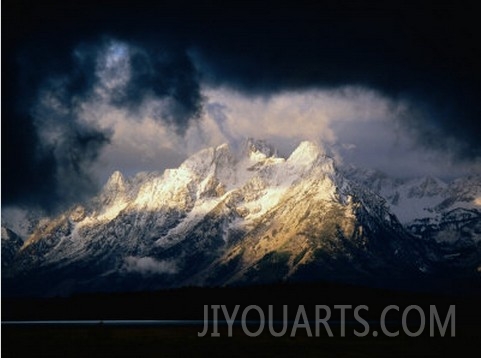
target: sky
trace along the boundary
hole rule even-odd
[[[480,110],[481,72],[479,57],[481,42],[474,4],[467,3],[390,1],[386,2],[321,1],[265,2],[233,1],[110,1],[34,2],[6,0],[2,8],[2,206],[40,209],[55,212],[94,195],[114,169],[131,176],[140,171],[158,171],[177,166],[189,155],[204,147],[229,143],[235,148],[247,137],[265,139],[278,148],[281,155],[288,155],[300,141],[308,139],[319,143],[342,164],[378,169],[397,177],[432,175],[447,179],[481,172]]]

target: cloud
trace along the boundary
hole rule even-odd
[[[292,91],[319,89],[333,89],[351,86],[372,89],[395,101],[404,101],[412,105],[410,115],[400,119],[399,125],[410,131],[418,146],[439,151],[446,151],[445,138],[450,144],[448,151],[458,159],[471,160],[481,157],[481,143],[476,136],[481,130],[481,111],[477,101],[481,94],[478,84],[481,80],[481,70],[475,52],[481,50],[479,32],[475,28],[476,21],[469,6],[455,7],[437,3],[409,4],[397,2],[374,3],[364,6],[342,2],[318,5],[302,3],[295,7],[274,7],[265,12],[253,11],[249,21],[243,21],[245,13],[241,11],[238,16],[230,12],[218,26],[226,26],[210,39],[209,43],[201,43],[192,51],[208,85],[233,88],[253,97]],[[229,22],[243,26],[227,26]]]
[[[453,159],[452,155],[444,151],[437,151],[420,147],[410,131],[399,123],[411,114],[412,107],[408,101],[396,101],[377,91],[360,87],[348,86],[333,90],[321,90],[287,91],[267,96],[253,96],[227,88],[202,88],[205,108],[198,120],[191,122],[183,136],[178,135],[164,122],[156,120],[152,113],[164,102],[157,100],[146,100],[136,113],[132,114],[128,109],[115,107],[110,103],[92,101],[84,104],[82,118],[90,125],[111,131],[110,143],[102,152],[92,169],[104,182],[115,169],[130,176],[142,170],[155,171],[178,167],[185,158],[197,151],[206,147],[229,143],[234,150],[239,149],[246,137],[265,139],[276,147],[281,155],[287,156],[302,140],[308,139],[323,145],[337,160],[339,164],[352,164],[362,167],[379,169],[395,176],[409,177],[421,175],[434,175],[448,178],[475,172],[477,165],[475,161],[460,162]]]
[[[177,273],[178,269],[176,263],[172,261],[162,260],[164,261],[158,261],[150,257],[138,257],[130,256],[125,258],[123,267],[127,272],[134,273],[139,273],[143,275],[164,274],[173,274]]]
[[[446,150],[434,150],[432,146],[421,146],[410,129],[404,125],[406,120],[418,114],[408,100],[395,100],[378,91],[361,87],[348,86],[335,89],[313,89],[301,91],[286,91],[268,96],[253,96],[227,88],[205,89],[206,108],[202,123],[205,145],[217,145],[223,142],[228,142],[236,148],[246,137],[265,138],[279,149],[281,155],[287,156],[300,141],[307,139],[320,143],[342,164],[378,169],[398,177],[408,177],[424,175],[430,175],[448,178],[480,172],[481,160],[458,161],[452,151]]]
[[[78,44],[72,51],[70,56],[60,60],[63,64],[58,71],[41,61],[37,65],[36,48],[29,48],[18,63],[26,78],[19,78],[19,95],[25,95],[23,99],[9,103],[4,136],[11,146],[5,146],[2,167],[8,174],[2,188],[2,202],[7,205],[33,205],[48,211],[55,211],[94,195],[99,186],[94,168],[115,135],[129,127],[130,135],[139,136],[138,123],[144,118],[149,118],[152,128],[167,131],[175,138],[184,135],[190,123],[199,117],[202,106],[202,99],[194,68],[186,54],[181,51],[166,50],[159,52],[154,48],[147,49],[110,38],[104,37],[96,41]],[[110,120],[110,126],[105,122],[106,112],[121,113],[124,119],[132,120],[131,124],[122,123],[123,128]],[[147,146],[147,142],[144,138],[136,143],[143,142],[144,157],[153,157]],[[27,80],[32,78],[31,87],[27,87]],[[119,143],[126,149],[125,143]]]
[[[163,105],[156,108],[153,113],[155,118],[172,126],[179,135],[183,135],[191,120],[199,116],[202,108],[202,100],[196,70],[189,57],[184,51],[174,51],[166,49],[158,49],[151,44],[150,47],[141,47],[137,45],[131,45],[111,39],[104,47],[97,62],[96,73],[99,83],[96,89],[103,100],[108,100],[114,107],[127,109],[136,114],[148,99],[162,99]]]
[[[268,96],[252,96],[227,88],[202,88],[205,108],[199,119],[192,122],[182,137],[171,131],[167,123],[157,121],[153,115],[155,108],[164,105],[160,100],[146,100],[134,115],[128,109],[114,107],[111,103],[92,101],[84,104],[82,108],[82,119],[91,125],[106,130],[111,128],[111,142],[103,151],[95,167],[96,172],[104,179],[114,170],[120,170],[127,174],[134,174],[141,170],[161,170],[171,167],[176,167],[189,155],[203,148],[228,143],[235,149],[239,147],[246,137],[265,138],[277,147],[282,155],[288,155],[300,141],[308,139],[325,144],[341,155],[346,143],[352,146],[357,137],[349,138],[348,133],[355,134],[370,125],[388,126],[404,109],[404,104],[395,102],[375,91],[358,87],[347,87],[334,90],[322,90],[288,91]],[[358,143],[358,151],[373,142],[377,133],[370,128],[368,132],[372,136]],[[382,142],[383,149],[391,144]],[[344,124],[345,129],[338,130]]]
[[[293,146],[299,137],[321,139],[333,144],[340,155],[355,161],[394,169],[393,158],[403,167],[413,167],[415,152],[421,153],[422,163],[441,162],[447,157],[469,169],[479,162],[481,155],[479,108],[481,73],[478,55],[480,43],[475,8],[434,3],[375,2],[364,5],[342,2],[320,4],[300,1],[295,7],[281,6],[274,2],[246,4],[242,2],[221,6],[215,1],[192,4],[182,1],[144,5],[141,1],[128,7],[108,2],[49,2],[49,6],[19,0],[6,3],[4,12],[16,22],[7,22],[2,36],[4,51],[2,85],[9,90],[2,95],[2,205],[37,205],[52,211],[95,192],[96,174],[104,180],[104,171],[120,167],[130,171],[175,165],[185,156],[203,144],[224,141],[236,143],[241,135],[272,137],[285,152]],[[385,112],[389,120],[371,120],[379,115],[371,110]],[[346,145],[356,145],[355,149],[345,151]],[[342,94],[347,89],[363,92]],[[204,95],[212,97],[206,106]],[[369,105],[369,92],[374,103]]]
[[[102,181],[115,170],[119,170],[128,175],[132,175],[140,171],[159,171],[166,168],[178,166],[188,154],[186,143],[187,134],[183,136],[178,135],[169,125],[156,119],[152,114],[155,109],[163,105],[162,101],[145,101],[143,108],[134,115],[127,110],[113,107],[107,104],[91,103],[84,105],[84,118],[88,122],[106,129],[110,128],[112,132],[110,145],[105,148],[94,166],[96,172],[100,174]]]
[[[334,124],[338,125],[342,123],[362,125],[366,123],[386,123],[402,113],[404,104],[392,101],[378,92],[364,88],[347,86],[342,88],[333,90],[318,90],[288,91],[268,96],[248,96],[241,92],[230,90],[226,88],[206,90],[206,114],[204,120],[209,129],[205,131],[213,134],[213,143],[220,140],[234,143],[243,141],[247,137],[261,137],[275,142],[285,154],[292,150],[292,146],[303,140],[307,139],[327,144],[332,147],[342,140],[342,133],[334,131]]]

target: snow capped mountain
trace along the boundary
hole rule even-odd
[[[439,240],[456,240],[468,237],[475,242],[481,241],[481,233],[479,229],[481,224],[481,177],[474,176],[463,178],[459,178],[448,183],[436,178],[428,177],[407,180],[393,179],[380,172],[355,169],[349,169],[346,174],[350,179],[361,183],[384,198],[385,198],[390,210],[411,233],[419,237],[432,238]],[[468,226],[472,226],[472,230],[466,230]]]
[[[275,149],[265,142],[248,139],[239,152],[235,152],[227,145],[202,150],[189,158],[176,169],[170,169],[162,173],[140,173],[128,179],[119,172],[113,173],[100,194],[85,205],[79,205],[57,216],[41,222],[21,246],[8,229],[2,229],[2,262],[4,258],[4,242],[13,242],[5,252],[7,264],[2,273],[5,288],[14,294],[56,294],[86,291],[154,289],[190,285],[219,285],[287,280],[339,280],[345,282],[361,282],[377,285],[395,285],[432,275],[444,275],[455,264],[458,269],[453,277],[480,278],[476,270],[480,263],[480,214],[478,202],[481,193],[478,179],[448,185],[436,179],[429,178],[416,181],[396,181],[378,173],[352,170],[345,173],[337,168],[333,159],[314,143],[302,142],[287,159],[278,157]],[[447,232],[443,225],[453,217],[466,223],[475,246],[470,249],[469,259],[457,260],[452,255],[445,261],[446,247],[414,236],[423,236],[418,220],[430,231],[442,226],[434,236]]]
[[[481,178],[474,176],[459,178],[450,182],[445,182],[439,179],[430,177],[411,179],[393,179],[377,171],[369,171],[351,168],[346,171],[346,176],[353,180],[361,183],[384,198],[389,209],[400,221],[408,232],[429,248],[428,253],[432,268],[425,267],[425,271],[431,270],[435,267],[441,271],[473,271],[481,272]],[[479,277],[476,281],[479,287]]]

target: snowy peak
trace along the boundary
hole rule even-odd
[[[308,141],[302,141],[299,145],[292,153],[288,158],[288,162],[292,163],[296,163],[298,165],[310,165],[317,161],[321,156],[325,156],[325,153],[319,146],[312,142]]]
[[[439,179],[431,177],[424,177],[412,183],[412,186],[408,193],[408,197],[415,197],[419,198],[424,197],[433,197],[441,194],[445,190],[447,186],[444,182]]]
[[[318,175],[328,175],[333,180],[337,173],[333,159],[327,155],[323,148],[313,142],[307,141],[302,141],[299,145],[292,153],[287,160],[287,164],[294,171],[298,173],[305,173],[315,169],[318,173]]]
[[[38,226],[22,249],[18,249],[18,243],[8,231],[2,229],[2,254],[9,265],[6,275],[11,279],[12,287],[17,287],[17,277],[25,277],[24,288],[36,287],[40,293],[48,286],[53,294],[67,282],[76,282],[78,290],[103,289],[117,283],[120,288],[145,289],[144,284],[162,288],[186,285],[222,285],[235,283],[290,279],[333,278],[364,278],[372,281],[385,274],[388,283],[395,273],[405,278],[405,272],[414,270],[414,275],[436,269],[436,260],[445,264],[443,256],[462,257],[459,267],[475,263],[479,266],[481,254],[473,248],[471,256],[458,250],[480,241],[481,212],[471,206],[481,195],[479,183],[473,179],[446,184],[435,178],[398,180],[374,171],[338,171],[334,161],[321,146],[309,141],[301,142],[287,159],[278,157],[274,148],[264,141],[248,139],[243,149],[235,152],[226,144],[201,150],[187,159],[177,168],[160,173],[140,173],[131,178],[124,178],[120,172],[113,172],[100,195],[84,206],[78,206]],[[457,243],[452,249],[445,246],[427,254],[423,250],[432,250],[436,242]],[[64,282],[57,282],[51,277],[62,277],[64,268],[68,274]],[[88,267],[84,273],[71,268]],[[156,277],[142,281],[139,275]]]
[[[264,140],[259,140],[252,138],[248,138],[245,142],[243,152],[250,158],[260,160],[270,157],[274,157],[277,156],[277,152],[273,146],[268,143]]]
[[[93,199],[93,206],[96,212],[110,212],[110,214],[106,217],[111,218],[112,217],[112,208],[116,208],[113,212],[117,213],[126,206],[129,199],[129,181],[125,179],[123,175],[119,171],[115,171],[110,177],[106,184],[104,185],[103,189],[98,197]]]
[[[120,171],[114,171],[107,182],[107,184],[105,184],[109,187],[110,186],[116,185],[121,186],[119,185],[124,185],[125,179],[123,175]]]
[[[417,237],[444,243],[450,242],[460,246],[481,241],[480,229],[481,225],[481,177],[472,176],[448,182],[430,176],[421,178],[407,179],[395,179],[379,172],[354,169],[350,167],[347,171],[350,179],[359,182],[384,198],[388,204],[390,212],[394,214],[409,232]]]
[[[214,160],[215,148],[210,148],[204,149],[194,154],[182,163],[178,170],[184,172],[188,175],[190,171],[192,175],[202,176],[205,172],[209,170]]]
[[[105,185],[103,189],[103,191],[117,192],[124,192],[126,188],[125,185],[125,179],[121,172],[120,171],[116,171],[112,173],[112,174]]]

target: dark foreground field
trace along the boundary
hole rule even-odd
[[[411,357],[460,357],[478,354],[481,340],[481,296],[477,293],[466,295],[436,294],[417,292],[406,292],[322,283],[318,284],[285,284],[265,286],[209,289],[191,288],[165,291],[121,294],[86,294],[69,297],[45,298],[22,298],[18,297],[2,298],[2,357],[178,357],[217,356],[226,357],[283,356],[302,357]],[[204,305],[226,305],[230,313],[237,304],[241,306],[236,321],[240,320],[242,310],[249,305],[257,305],[267,314],[269,304],[275,307],[274,320],[282,319],[282,305],[288,305],[288,319],[291,325],[300,304],[305,307],[308,319],[312,321],[314,305],[328,305],[332,310],[332,330],[335,337],[328,337],[323,328],[319,337],[307,337],[305,329],[299,329],[294,337],[290,337],[290,327],[284,336],[276,338],[270,334],[267,325],[259,337],[252,338],[247,336],[238,322],[234,328],[232,337],[227,336],[226,324],[220,326],[220,337],[210,337],[212,325],[207,336],[198,338],[197,332],[203,331]],[[401,315],[392,310],[388,318],[391,331],[400,330],[400,336],[392,338],[384,335],[379,328],[379,320],[382,310],[389,305],[398,305],[401,313],[409,305],[418,305],[426,314],[426,328],[420,337],[408,337],[401,328]],[[365,337],[355,337],[353,330],[363,331],[362,327],[354,325],[351,309],[346,317],[346,337],[341,337],[339,312],[334,309],[334,305],[368,306],[369,310],[363,313],[362,317],[370,322],[370,334]],[[443,321],[450,306],[456,306],[455,337],[450,337],[450,329],[445,337],[441,337],[437,329],[434,337],[429,336],[429,308],[434,305]],[[89,325],[75,324],[18,324],[18,322],[40,320],[95,321]],[[112,324],[110,320],[162,320],[154,324]],[[420,326],[415,312],[410,315],[409,324],[413,332]],[[197,320],[197,324],[186,324],[183,320]],[[176,324],[164,324],[165,320],[176,320]],[[380,333],[377,337],[373,336],[374,329]],[[247,319],[258,320],[255,315]]]
[[[325,335],[310,338],[300,331],[295,338],[287,337],[275,338],[267,332],[256,338],[251,338],[245,335],[240,327],[234,327],[232,338],[227,336],[225,327],[220,330],[221,338],[206,337],[202,338],[197,337],[198,327],[189,326],[179,327],[115,327],[107,326],[85,327],[22,327],[2,326],[2,357],[192,357],[202,356],[219,357],[250,357],[261,356],[284,357],[417,357],[435,357],[440,356],[455,357],[478,351],[481,337],[477,328],[468,326],[458,327],[456,337],[433,337],[423,336],[412,338],[402,334],[394,339],[383,336],[359,338],[352,335],[330,338]]]

